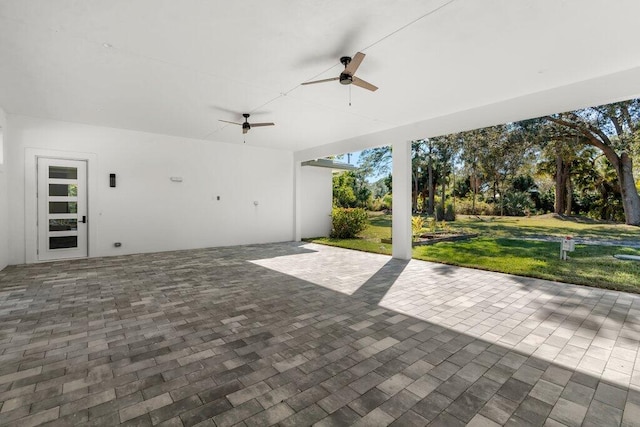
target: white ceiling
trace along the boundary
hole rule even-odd
[[[448,122],[446,130],[458,130],[584,106],[640,95],[639,0],[370,0],[364,1],[312,0],[0,0],[0,106],[10,113],[188,137],[285,149],[322,155],[391,142],[395,137],[416,138],[439,132],[438,124]],[[342,68],[338,57],[358,51],[367,55],[356,75],[380,87],[375,93],[352,86],[349,107],[349,88],[336,82],[300,87],[303,81],[337,76]],[[218,119],[241,121],[241,112],[251,112],[253,121],[275,121],[276,127],[253,129],[244,138],[239,127],[219,123]]]

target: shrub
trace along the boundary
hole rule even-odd
[[[534,205],[528,193],[514,191],[505,193],[501,200],[502,206],[504,210],[504,214],[510,216],[524,216],[533,209]]]
[[[380,211],[390,209],[391,205],[390,201],[391,197],[391,196],[386,195],[383,197],[376,198],[374,199],[370,199],[367,206],[370,211]]]
[[[445,220],[437,221],[433,216],[427,219],[425,228],[429,233],[448,232],[452,232],[451,226]]]
[[[444,216],[444,220],[450,222],[455,221],[456,217],[456,216],[453,205],[450,203],[446,205],[446,207]]]
[[[383,202],[385,206],[385,209],[391,209],[392,207],[392,199],[393,199],[391,194],[386,194],[383,198]]]
[[[416,239],[420,234],[424,226],[424,218],[421,216],[413,216],[412,219],[412,230],[414,239]]]
[[[334,206],[342,207],[346,207],[351,206],[355,204],[357,200],[352,188],[347,186],[337,187],[334,186],[333,193],[333,202]]]
[[[367,225],[367,214],[365,210],[361,208],[334,208],[332,211],[332,226],[331,237],[336,238],[352,238],[365,229]]]
[[[443,221],[441,220],[450,221],[455,221],[455,216],[456,214],[452,203],[446,203],[444,211],[441,204],[436,205],[435,212],[435,216],[438,221]]]
[[[424,198],[422,193],[418,193],[416,201],[416,212],[426,212],[427,210],[427,206],[428,202],[429,201]]]
[[[474,213],[472,198],[464,198],[456,201],[455,213],[463,215],[494,215],[499,214],[499,209],[497,213],[496,213],[493,205],[480,200],[476,200],[475,209]]]
[[[458,199],[456,202],[456,213],[459,214],[468,215],[472,214],[473,211],[472,206],[472,200],[467,198],[462,198],[464,199]],[[478,212],[477,205],[477,201],[476,204],[476,212]]]
[[[382,199],[380,198],[373,198],[368,201],[367,206],[367,210],[375,212],[383,210],[382,205]]]

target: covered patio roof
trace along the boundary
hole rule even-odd
[[[77,3],[69,0],[1,0],[0,5],[0,104],[8,113],[187,137],[268,147],[298,152],[299,161],[386,144],[640,96],[640,56],[636,44],[640,3],[633,0],[610,2],[599,0],[536,1],[404,0],[397,2],[378,0],[362,3],[333,0],[213,2],[159,2],[152,0]],[[356,75],[380,87],[374,92],[333,82],[300,87],[304,81],[336,77],[342,69],[339,58],[359,51],[367,55]],[[250,113],[256,121],[275,121],[276,127],[255,129],[245,136],[235,127],[217,120],[240,121],[242,113]]]

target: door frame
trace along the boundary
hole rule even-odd
[[[97,193],[97,154],[89,153],[31,148],[25,148],[25,215],[24,219],[25,241],[25,260],[27,264],[52,261],[39,261],[38,256],[38,228],[37,223],[38,219],[37,200],[37,157],[44,157],[63,160],[75,160],[86,161],[87,165],[87,214],[88,218],[87,237],[88,244],[87,251],[87,257],[95,257],[97,253],[97,228],[98,224]]]
[[[66,259],[84,258],[88,257],[88,242],[87,238],[88,224],[86,220],[88,214],[87,195],[87,162],[83,160],[73,160],[52,158],[37,156],[38,166],[38,259],[42,261]],[[76,220],[76,229],[50,231],[50,218],[62,218],[68,219],[72,217]],[[70,167],[76,170],[76,179],[61,177],[50,177],[51,167]],[[74,235],[76,240],[75,245],[64,245],[58,248],[50,248],[50,240],[59,236],[67,240]],[[59,184],[66,190],[63,195],[50,195],[51,184]],[[60,202],[68,208],[62,212],[51,212],[51,202]],[[76,194],[71,200],[69,197],[69,186],[72,182],[76,187]],[[76,211],[70,213],[68,203],[75,201]]]

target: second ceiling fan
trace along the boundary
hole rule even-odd
[[[359,78],[354,75],[366,55],[358,51],[353,58],[346,56],[340,58],[340,62],[346,67],[338,77],[307,82],[302,83],[301,85],[307,85],[327,82],[339,80],[340,83],[344,85],[348,85],[352,84],[371,91],[376,91],[378,87]]]
[[[245,119],[246,120],[242,123],[235,122],[224,120],[218,120],[221,122],[242,126],[242,133],[245,134],[253,127],[275,126],[273,125],[275,124],[271,122],[265,123],[249,123],[248,120],[249,116],[250,118],[250,114],[246,113],[242,114],[242,115]]]

